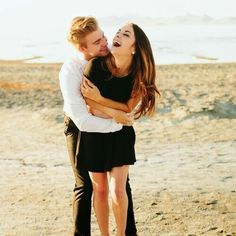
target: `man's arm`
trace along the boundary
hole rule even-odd
[[[72,119],[75,124],[81,131],[92,132],[96,132],[105,133],[118,131],[122,128],[122,124],[118,124],[112,119],[105,119],[96,117],[89,113],[87,109],[86,104],[80,92],[80,85],[82,81],[84,65],[83,66],[82,61],[77,60],[74,58],[70,58],[72,59],[63,64],[59,74],[60,86],[62,94],[64,101],[64,110],[68,116]]]

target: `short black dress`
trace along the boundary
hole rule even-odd
[[[114,167],[125,165],[130,165],[134,164],[136,160],[135,153],[135,133],[132,126],[124,126],[121,130],[116,132],[110,133],[85,132],[81,132],[81,137],[80,141],[78,162],[80,166],[85,168],[89,171],[94,172],[103,172],[110,171]],[[90,61],[84,73],[86,77],[98,87],[102,96],[117,101],[125,103],[128,101],[131,96],[133,85],[133,78],[129,75],[121,78],[115,77],[111,77],[111,73],[109,72],[103,57],[99,57]]]

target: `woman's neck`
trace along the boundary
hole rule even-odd
[[[116,68],[116,76],[122,77],[127,75],[129,74],[132,61],[132,57],[130,57],[114,56],[114,59],[117,70]]]

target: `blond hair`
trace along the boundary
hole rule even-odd
[[[67,36],[69,42],[75,45],[84,46],[86,46],[85,38],[88,34],[97,30],[98,28],[98,24],[95,18],[93,17],[82,17],[78,16],[80,17],[76,17],[72,20],[69,32],[68,37]]]

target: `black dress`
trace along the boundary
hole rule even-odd
[[[130,165],[136,162],[134,144],[135,146],[135,133],[132,126],[124,126],[121,130],[116,132],[110,133],[81,132],[81,138],[80,142],[78,163],[89,171],[96,172],[101,172],[110,171],[114,167],[125,165]],[[131,96],[133,84],[133,78],[129,75],[121,78],[111,77],[111,74],[108,70],[103,58],[101,56],[90,61],[84,73],[86,77],[98,87],[102,96],[120,102],[126,103]]]

